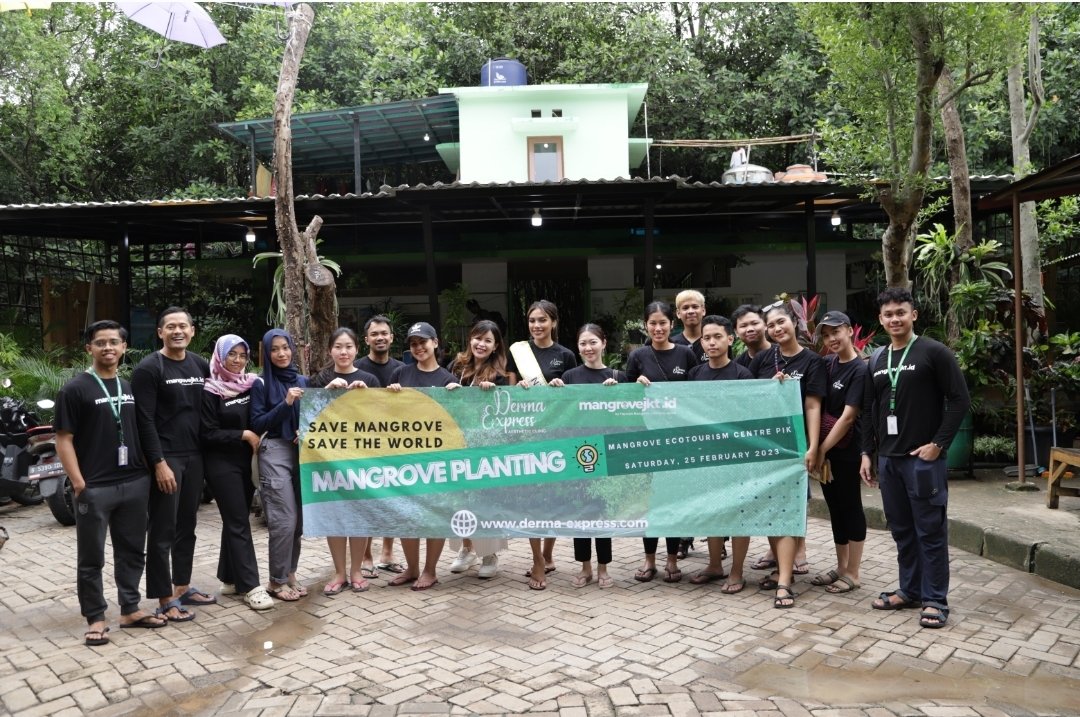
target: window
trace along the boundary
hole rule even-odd
[[[562,118],[564,112],[560,109],[553,109],[551,112],[551,117],[556,118]]]
[[[539,109],[532,109],[530,113],[531,114],[531,118],[541,118],[542,116],[542,111]]]
[[[529,179],[536,182],[545,181],[558,181],[563,179],[562,137],[529,137],[527,141],[529,166]]]

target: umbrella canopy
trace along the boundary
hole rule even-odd
[[[116,6],[132,20],[162,35],[170,40],[178,41],[204,48],[209,48],[226,42],[208,13],[194,2],[183,1],[179,2],[115,2]]]
[[[18,2],[6,0],[0,0],[0,12],[20,10],[25,10],[29,13],[33,9],[47,9],[52,5],[51,1],[37,0],[33,0],[22,2]]]

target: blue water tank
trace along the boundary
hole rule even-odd
[[[516,60],[509,58],[497,58],[488,61],[481,67],[481,86],[518,86],[527,84],[527,72],[525,66]]]

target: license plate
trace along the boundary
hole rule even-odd
[[[38,464],[30,466],[28,472],[28,478],[34,479],[38,479],[63,475],[64,471],[61,461],[52,463]]]

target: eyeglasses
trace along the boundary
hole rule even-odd
[[[229,352],[226,357],[227,359],[236,360],[240,360],[247,361],[250,356],[246,353],[241,353]]]
[[[120,339],[99,339],[91,342],[91,345],[96,348],[117,347],[121,346],[124,342]]]
[[[784,300],[779,300],[762,308],[762,317],[770,311],[774,309],[780,308],[785,306],[787,302]]]

